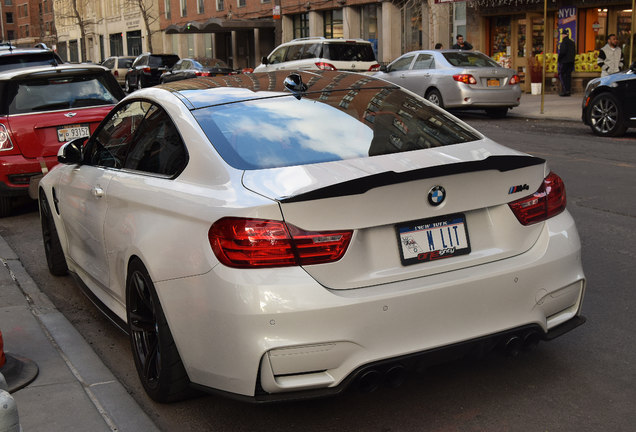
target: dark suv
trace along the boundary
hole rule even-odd
[[[48,49],[32,48],[16,48],[12,46],[7,47],[3,46],[0,50],[0,71],[33,66],[50,65],[58,65],[63,63],[63,60],[54,52]]]
[[[125,88],[126,92],[130,92],[134,90],[159,84],[161,75],[175,64],[180,59],[178,55],[172,54],[158,54],[144,53],[137,57],[128,71],[126,75],[125,84]]]

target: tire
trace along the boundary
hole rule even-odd
[[[623,115],[621,106],[617,98],[610,93],[601,93],[594,97],[591,102],[587,111],[588,122],[594,134],[600,136],[616,136],[623,135],[627,129],[627,125],[623,119]]]
[[[505,118],[509,109],[506,107],[498,107],[496,108],[489,108],[485,110],[487,115],[492,118]]]
[[[434,89],[431,89],[427,92],[425,97],[428,101],[441,108],[445,108],[444,107],[443,99],[441,94],[438,90],[433,88]]]
[[[13,201],[10,197],[4,196],[0,196],[0,218],[2,218],[6,217],[10,215],[12,211],[12,207]]]
[[[142,384],[147,394],[154,400],[158,402],[172,402],[185,399],[196,393],[189,387],[190,382],[170,331],[153,283],[145,267],[139,259],[133,259],[129,266],[126,286],[127,298],[127,317],[132,351],[136,368]]]
[[[68,273],[68,269],[63,250],[55,225],[49,203],[43,190],[39,191],[39,204],[42,235],[47,265],[50,273],[55,276],[63,276]]]
[[[127,79],[126,77],[125,82],[125,86],[124,90],[126,93],[130,93],[132,90],[128,77]]]

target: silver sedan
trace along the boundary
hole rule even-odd
[[[514,70],[502,67],[484,54],[474,51],[448,50],[422,50],[409,52],[396,59],[375,76],[408,89],[424,97],[434,104],[444,108],[485,109],[488,115],[495,117],[504,117],[507,113],[508,109],[519,105],[521,93],[520,80]]]

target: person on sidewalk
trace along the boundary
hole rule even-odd
[[[452,45],[452,49],[468,50],[472,50],[473,46],[469,43],[465,41],[463,35],[459,34],[456,37],[456,44]]]
[[[622,50],[618,46],[618,40],[615,34],[610,34],[607,40],[607,44],[599,50],[599,55],[597,59],[597,63],[601,68],[601,77],[618,72],[622,69],[624,61],[624,56]]]
[[[562,29],[562,38],[557,59],[558,61],[558,71],[561,84],[561,89],[560,96],[571,96],[571,78],[574,66],[576,51],[575,43],[570,39],[566,29]]]

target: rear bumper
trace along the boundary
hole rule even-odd
[[[52,169],[58,162],[56,156],[43,157],[38,159],[26,158],[22,155],[12,155],[4,156],[0,155],[0,196],[26,196],[28,192],[30,180],[31,178],[42,174],[42,169],[40,161],[44,162],[48,170]]]
[[[582,323],[580,312],[585,289],[585,280],[580,261],[580,242],[571,216],[566,211],[545,223],[543,232],[536,244],[527,252],[511,258],[447,273],[365,288],[335,291],[320,286],[301,269],[241,271],[219,265],[205,275],[174,281],[154,282],[186,369],[192,382],[202,388],[211,388],[258,400],[295,398],[337,393],[372,370],[388,371],[394,365],[416,365],[428,357],[486,343],[492,345],[511,334],[524,338],[530,331],[547,341]]]
[[[509,88],[493,90],[489,89],[482,89],[474,88],[468,85],[461,85],[453,96],[444,102],[446,108],[462,108],[513,107],[520,105],[521,90],[519,86],[509,86]]]

